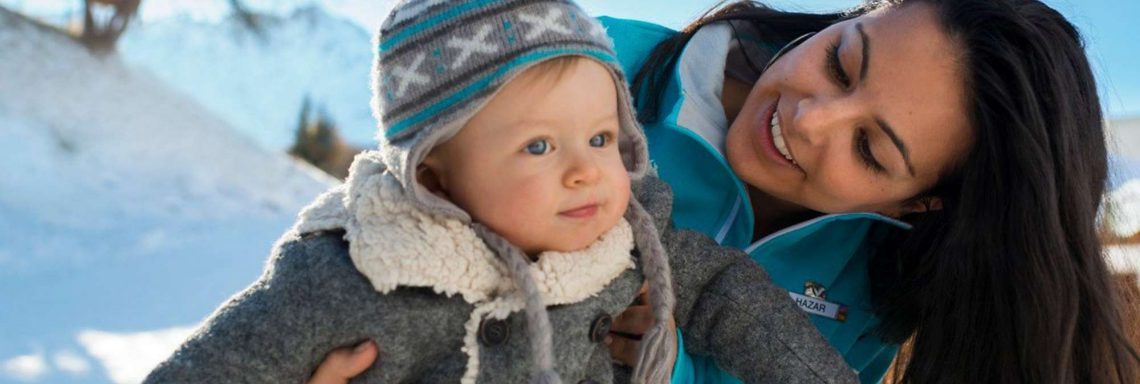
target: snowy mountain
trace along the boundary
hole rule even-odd
[[[251,140],[198,102],[142,70],[125,65],[119,57],[95,58],[67,36],[0,9],[0,159],[5,171],[0,173],[0,382],[87,383],[136,382],[219,303],[258,277],[273,241],[291,224],[298,209],[335,181]]]
[[[262,31],[246,29],[236,17],[227,17],[218,22],[210,22],[184,17],[170,17],[151,23],[139,23],[131,27],[119,43],[123,58],[130,65],[147,69],[164,81],[195,99],[266,148],[280,150],[292,144],[302,101],[307,95],[317,105],[322,106],[348,140],[359,146],[372,148],[377,127],[369,106],[372,54],[370,33],[351,21],[331,15],[318,6],[299,7],[282,16],[261,14]]]

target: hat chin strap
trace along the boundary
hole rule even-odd
[[[652,218],[636,199],[631,199],[625,216],[632,228],[636,245],[640,252],[639,262],[649,286],[649,299],[656,322],[643,336],[633,375],[633,383],[662,383],[668,381],[672,368],[671,359],[676,353],[675,333],[670,331],[669,326],[675,303],[671,279],[671,271],[656,228],[653,223]],[[479,223],[472,223],[472,228],[506,265],[525,299],[525,309],[529,338],[536,365],[536,373],[531,382],[545,384],[562,383],[553,366],[552,327],[539,290],[530,272],[528,259],[520,250],[493,231]]]
[[[658,233],[650,215],[635,198],[630,198],[629,207],[626,213],[626,219],[630,224],[634,233],[635,243],[641,254],[639,261],[649,286],[649,300],[656,323],[642,337],[638,358],[633,373],[633,383],[663,383],[668,381],[673,367],[670,360],[676,353],[675,333],[668,328],[673,316],[675,300],[671,278],[671,270]]]
[[[493,231],[478,223],[472,223],[472,228],[494,253],[506,264],[525,299],[525,307],[527,330],[536,367],[536,374],[532,379],[532,383],[539,384],[561,384],[561,379],[553,367],[552,330],[548,315],[539,290],[529,270],[529,263],[525,255],[517,248]]]

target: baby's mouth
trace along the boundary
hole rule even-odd
[[[594,216],[597,212],[600,206],[599,204],[595,203],[588,203],[565,211],[559,212],[559,216],[560,215],[572,218],[588,218]]]

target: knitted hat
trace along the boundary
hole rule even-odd
[[[411,202],[424,212],[471,222],[469,215],[452,203],[427,191],[416,179],[416,169],[432,148],[454,136],[507,82],[534,65],[558,57],[579,56],[598,61],[611,73],[617,89],[620,125],[618,145],[622,160],[632,180],[641,178],[649,168],[645,137],[636,121],[624,74],[603,27],[570,0],[401,0],[384,22],[374,44],[377,48],[372,75],[373,92],[372,109],[381,124],[380,151],[385,167],[399,180]],[[650,286],[650,298],[658,324],[643,336],[641,351],[634,381],[663,382],[672,368],[665,363],[675,345],[667,341],[673,336],[664,330],[666,321],[671,318],[674,298],[668,264],[652,221],[634,198],[625,216],[634,229],[635,241],[641,253],[640,262]],[[553,368],[550,325],[523,253],[487,228],[472,223],[482,238],[512,270],[517,284],[527,297],[528,330],[537,366],[536,382],[559,382]]]
[[[648,161],[644,135],[637,124],[624,74],[602,26],[570,1],[509,0],[489,1],[405,0],[398,5],[384,22],[376,41],[377,53],[373,71],[373,110],[381,124],[379,139],[385,163],[424,211],[469,220],[467,213],[427,191],[415,181],[416,168],[431,149],[451,137],[509,81],[532,66],[555,57],[580,56],[596,60],[610,71],[617,86],[620,126],[618,144],[625,166],[634,179],[645,173]]]

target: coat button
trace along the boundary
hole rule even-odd
[[[478,338],[481,344],[490,347],[502,344],[509,338],[509,328],[505,320],[488,318],[483,320],[480,326]]]
[[[607,314],[602,314],[595,318],[591,326],[589,338],[592,342],[599,343],[603,342],[607,336],[611,328],[612,322],[611,316]]]

